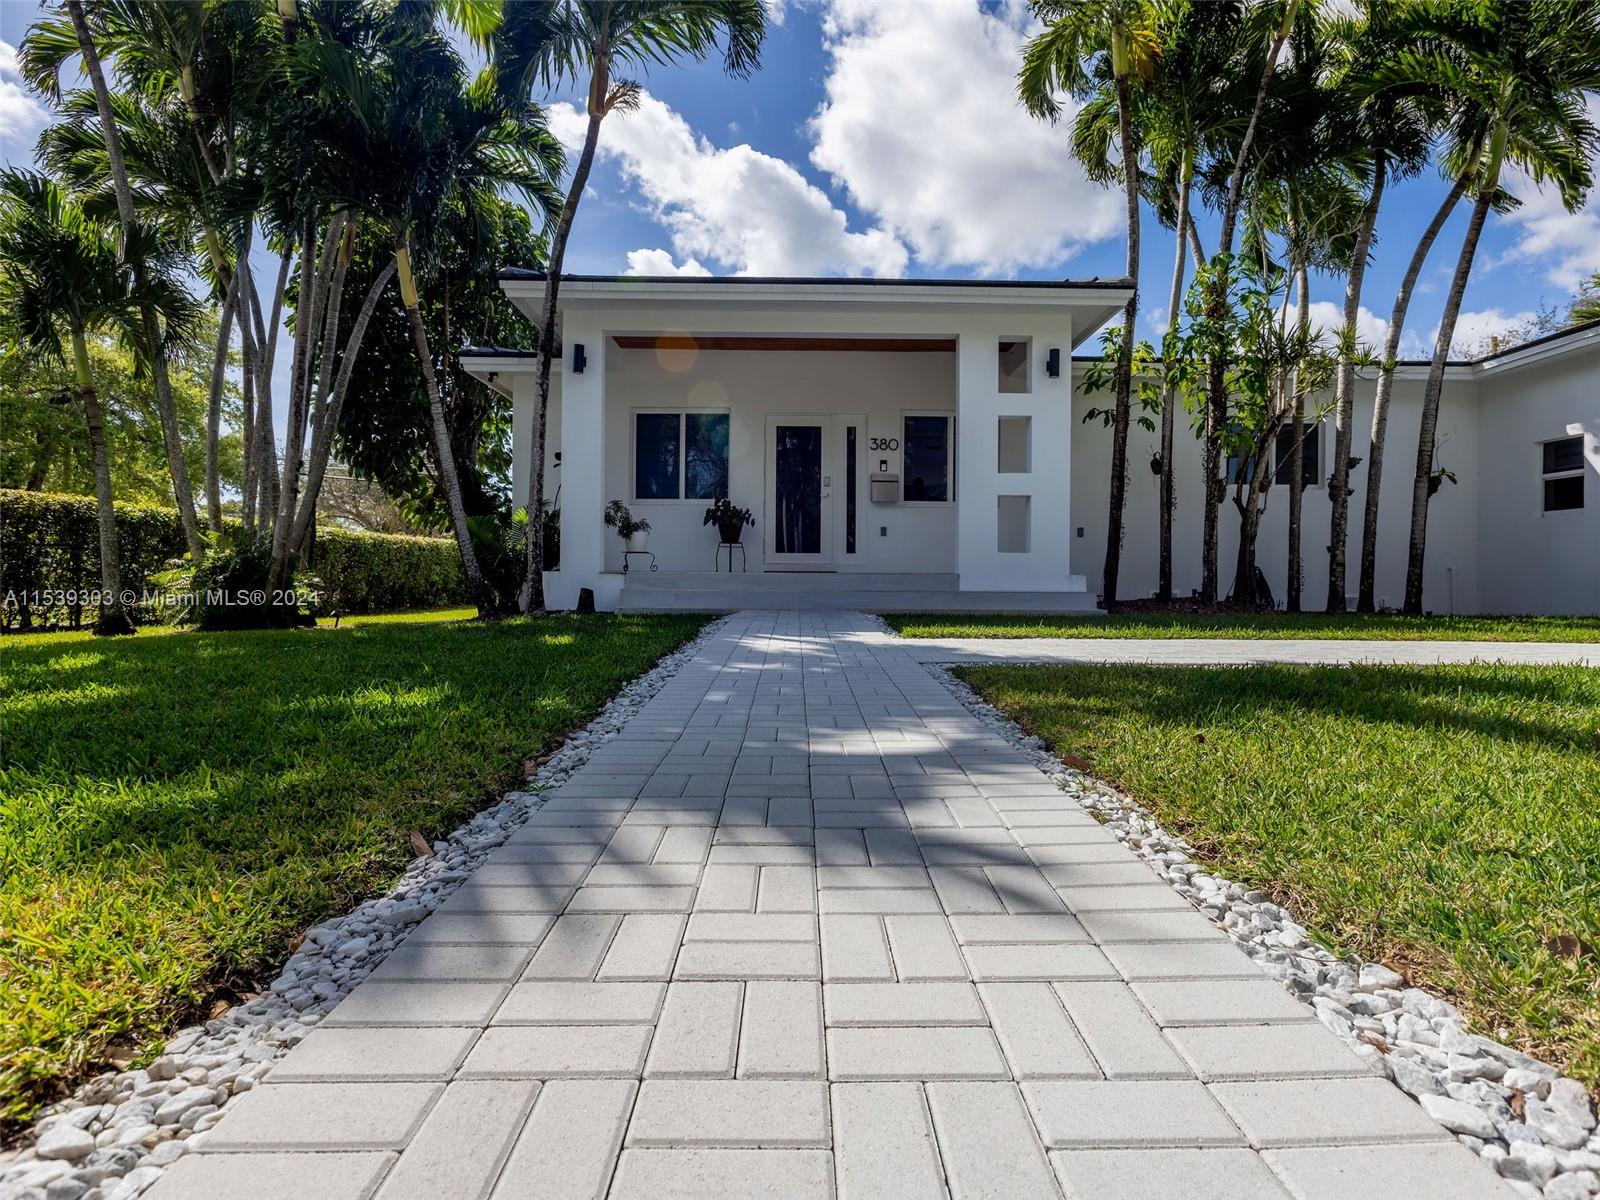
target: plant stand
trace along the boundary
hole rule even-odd
[[[658,570],[655,553],[646,550],[624,550],[624,564],[622,572],[625,575],[629,573],[631,556],[643,556],[649,558],[649,569],[653,572]]]
[[[728,573],[733,573],[732,562],[734,549],[739,550],[741,562],[741,573],[747,573],[747,555],[745,547],[742,542],[731,542],[723,541],[718,544],[714,557],[714,573],[720,570],[721,555],[724,548],[728,550]]]

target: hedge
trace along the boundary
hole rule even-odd
[[[6,629],[65,627],[77,628],[94,617],[75,603],[49,601],[99,588],[98,523],[94,497],[0,489],[0,621]],[[321,584],[322,612],[357,613],[447,606],[467,600],[459,557],[453,540],[347,531],[338,527],[319,529],[309,568]],[[176,511],[119,502],[116,506],[123,589],[143,593],[153,576],[184,555],[187,547]]]

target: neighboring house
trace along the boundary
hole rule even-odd
[[[1084,360],[1072,354],[1123,307],[1127,281],[1009,282],[566,276],[559,297],[560,346],[548,414],[546,493],[561,507],[561,566],[546,576],[547,603],[568,608],[590,587],[600,608],[788,606],[1091,610],[1096,602],[1107,521],[1110,432],[1082,415],[1110,398],[1081,394]],[[1447,369],[1437,462],[1458,476],[1433,498],[1429,532],[1427,606],[1437,612],[1600,611],[1600,324]],[[1404,364],[1396,384],[1386,459],[1378,592],[1391,605],[1401,598],[1424,364]],[[1135,427],[1130,442],[1122,597],[1148,596],[1156,583],[1156,477],[1149,465],[1155,437]],[[484,348],[463,353],[465,368],[513,399],[514,497],[524,504],[538,360],[531,353]],[[1175,580],[1182,596],[1199,584],[1200,448],[1184,419],[1178,439]],[[1332,436],[1326,425],[1313,437],[1304,522],[1306,608],[1322,607],[1326,580],[1326,459]],[[1279,599],[1283,594],[1286,503],[1274,489],[1260,540],[1259,561]],[[720,495],[755,513],[732,562],[701,514]],[[651,523],[648,558],[630,557],[601,514],[614,498]],[[500,275],[504,291],[534,320],[544,293],[543,273],[509,269]],[[1349,590],[1356,590],[1365,466],[1352,472]],[[1231,581],[1237,517],[1230,503],[1221,509],[1221,576]],[[1373,382],[1358,388],[1355,455],[1366,458]]]

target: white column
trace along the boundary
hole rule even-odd
[[[597,604],[604,609],[613,606],[620,584],[608,588],[601,576],[604,564],[604,477],[605,339],[596,317],[568,311],[564,316],[562,367],[560,389],[560,435],[561,466],[556,473],[561,486],[561,570],[546,574],[546,603],[553,608],[575,608],[581,587],[595,588]],[[583,345],[587,363],[581,375],[573,370],[575,347]]]
[[[959,588],[965,591],[1082,591],[1085,581],[1071,573],[1071,329],[1069,316],[1029,317],[980,311],[967,318],[958,342],[957,492]],[[1000,471],[1000,420],[1004,417],[1027,419],[1028,470]],[[1000,343],[1027,342],[1028,391],[1000,391]],[[1059,351],[1059,372],[1053,379],[1046,373],[1050,350]]]

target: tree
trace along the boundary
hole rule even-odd
[[[1265,32],[1265,52],[1257,72],[1256,92],[1236,144],[1219,151],[1215,163],[1221,195],[1218,245],[1207,276],[1211,285],[1211,311],[1206,319],[1215,329],[1226,327],[1229,298],[1229,274],[1248,165],[1282,49],[1294,26],[1302,0],[1269,1],[1246,12],[1247,36],[1252,41]],[[1203,425],[1204,433],[1202,568],[1201,601],[1214,604],[1218,589],[1217,536],[1219,507],[1225,497],[1225,485],[1221,476],[1222,436],[1228,413],[1229,344],[1224,340],[1211,343],[1214,358],[1209,364]],[[1228,64],[1228,69],[1248,70],[1247,64]],[[1225,171],[1226,184],[1220,184]]]
[[[1517,3],[1478,3],[1471,0],[1448,0],[1418,16],[1419,44],[1400,52],[1384,79],[1399,86],[1420,79],[1444,92],[1450,111],[1448,161],[1454,170],[1469,171],[1475,199],[1443,310],[1424,395],[1413,489],[1404,608],[1409,614],[1422,612],[1427,521],[1430,498],[1439,485],[1434,463],[1435,441],[1444,374],[1467,281],[1489,210],[1504,199],[1500,184],[1504,167],[1514,163],[1536,182],[1554,184],[1569,212],[1579,209],[1592,182],[1589,159],[1600,146],[1600,131],[1586,113],[1585,94],[1600,89],[1600,0],[1527,0]]]
[[[124,161],[111,99],[93,29],[82,0],[64,0],[84,72],[94,95],[115,193],[120,231],[119,254],[140,237],[132,189]],[[144,326],[142,339],[152,357],[150,364],[162,423],[164,444],[172,476],[173,495],[192,555],[197,561],[204,553],[194,502],[193,491],[184,455],[165,357],[165,337],[159,325],[159,316],[153,307],[146,307],[140,315]],[[33,80],[55,79],[65,58],[57,52],[42,63],[34,48],[44,39],[60,46],[65,40],[58,31],[52,36],[33,36],[25,46],[26,70]],[[141,296],[155,294],[140,277],[146,267],[138,258],[129,258],[135,293]],[[38,26],[30,34],[41,33]]]
[[[495,278],[498,263],[541,261],[543,251],[525,208],[491,195],[473,222],[458,199],[449,202],[438,223],[428,269],[419,278],[419,310],[426,329],[467,517],[510,520],[510,404],[498,392],[469,375],[459,364],[459,353],[470,344],[532,348],[533,326],[504,294]],[[445,529],[448,519],[431,465],[429,399],[424,389],[407,316],[400,308],[384,306],[375,312],[358,356],[337,429],[335,453],[354,473],[374,480],[429,524]],[[364,287],[393,255],[390,247],[359,246],[350,276],[356,288]]]
[[[1329,577],[1326,610],[1332,613],[1346,610],[1346,557],[1351,469],[1360,461],[1351,457],[1358,319],[1365,273],[1370,257],[1376,223],[1386,186],[1416,173],[1426,162],[1431,127],[1421,104],[1402,89],[1371,90],[1364,84],[1410,44],[1409,3],[1402,0],[1363,0],[1361,17],[1336,17],[1331,21],[1328,42],[1334,58],[1325,94],[1340,98],[1333,111],[1349,118],[1345,130],[1346,161],[1363,169],[1367,189],[1346,277],[1334,411],[1334,446],[1327,483],[1330,501]]]
[[[1597,272],[1581,284],[1569,308],[1564,324],[1568,326],[1576,326],[1600,319],[1600,272]]]
[[[99,529],[102,599],[95,633],[120,634],[134,632],[121,595],[120,561],[115,522],[113,486],[102,411],[91,366],[89,339],[94,332],[113,331],[148,362],[165,357],[162,350],[144,343],[153,315],[167,338],[187,333],[195,312],[192,300],[156,256],[163,250],[143,227],[132,226],[119,241],[106,226],[96,223],[56,183],[36,173],[10,170],[0,172],[0,315],[9,345],[25,344],[36,353],[64,361],[63,334],[70,349],[79,400],[82,405],[92,460]]]
[[[93,496],[95,483],[93,459],[79,403],[74,365],[18,346],[0,354],[0,395],[4,396],[4,421],[0,423],[0,487]],[[91,333],[86,340],[91,369],[102,414],[114,493],[119,501],[157,507],[170,507],[170,476],[151,379],[136,355],[110,335]],[[197,326],[196,345],[169,346],[169,370],[186,458],[192,473],[203,469],[213,355],[203,347],[214,339],[218,315],[208,311]],[[242,439],[237,431],[241,401],[239,386],[227,380],[222,390],[222,416],[235,429],[218,438],[218,470],[223,487],[238,490],[242,479]]]
[[[721,42],[725,72],[742,79],[758,67],[766,26],[762,0],[546,0],[507,6],[490,48],[501,87],[512,97],[527,97],[533,87],[550,88],[564,82],[586,82],[587,123],[584,140],[551,241],[538,332],[539,364],[536,405],[530,441],[530,514],[543,511],[545,446],[552,361],[556,348],[556,314],[564,258],[580,199],[591,170],[602,122],[609,113],[634,107],[641,93],[638,82],[614,75],[619,70],[705,59]],[[522,608],[526,613],[543,610],[543,543],[540,537],[528,537]]]
[[[1137,317],[1140,226],[1140,152],[1135,129],[1135,77],[1141,87],[1156,73],[1157,44],[1149,26],[1150,14],[1146,0],[1031,0],[1032,12],[1046,27],[1025,45],[1018,87],[1023,104],[1034,116],[1056,119],[1060,113],[1058,97],[1062,91],[1086,99],[1105,86],[1105,65],[1116,100],[1120,170],[1126,206],[1126,276],[1132,287],[1124,312],[1114,384],[1115,392],[1107,542],[1103,573],[1103,598],[1108,612],[1117,609],[1123,522],[1127,483],[1127,443],[1131,413],[1135,321]],[[1086,164],[1091,172],[1102,172],[1104,159]]]
[[[486,230],[501,187],[516,187],[534,206],[554,205],[552,178],[560,169],[561,155],[537,107],[493,86],[492,74],[473,81],[446,37],[432,27],[433,14],[419,6],[374,23],[371,37],[360,48],[360,62],[346,46],[328,46],[319,74],[327,79],[361,78],[360,88],[341,87],[340,96],[356,124],[347,141],[353,171],[346,175],[351,191],[339,201],[373,217],[387,240],[425,393],[436,477],[462,560],[467,589],[482,616],[495,615],[507,606],[485,577],[474,546],[445,408],[421,307],[414,257],[425,267],[436,252],[447,213]],[[335,429],[344,386],[322,418],[331,413]],[[328,440],[322,440],[320,461],[325,467]]]

